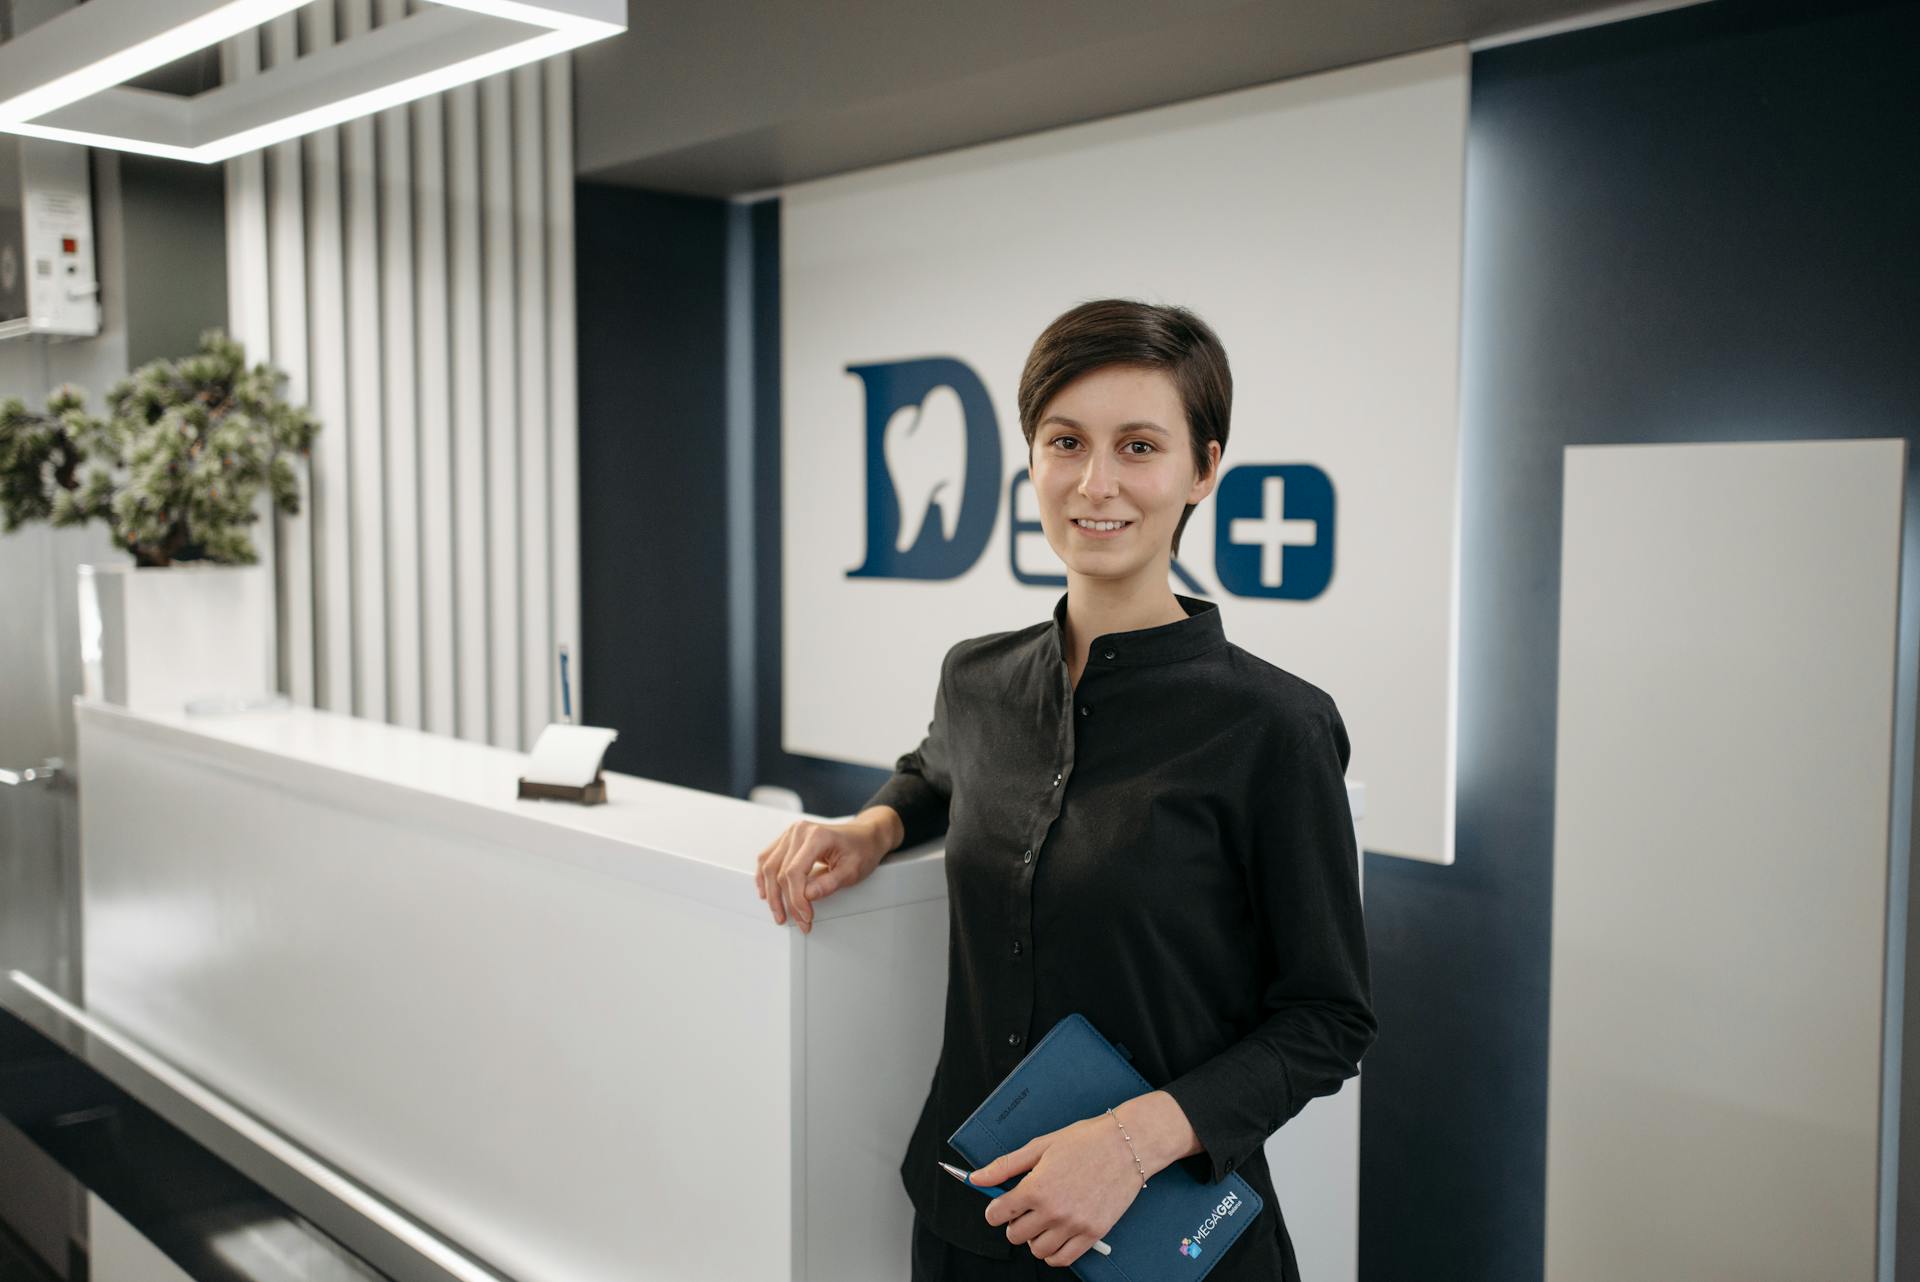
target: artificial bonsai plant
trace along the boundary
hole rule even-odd
[[[97,518],[108,523],[115,543],[131,551],[138,566],[163,566],[191,560],[250,565],[259,560],[247,528],[258,519],[253,505],[263,483],[280,512],[299,512],[299,483],[289,455],[307,456],[319,424],[306,409],[292,406],[280,396],[285,374],[265,362],[248,368],[242,345],[216,329],[205,332],[195,355],[147,363],[108,389],[105,419],[87,414],[83,391],[65,384],[49,396],[45,412],[30,411],[19,399],[0,400],[0,503],[7,531],[36,518],[64,527]]]

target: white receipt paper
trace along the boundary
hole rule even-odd
[[[583,786],[591,782],[599,771],[604,752],[617,735],[615,729],[551,722],[539,734],[523,777],[530,782],[570,786]]]

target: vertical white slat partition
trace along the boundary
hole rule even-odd
[[[486,420],[483,306],[478,88],[467,84],[446,95],[449,200],[449,286],[452,344],[453,463],[455,476],[454,575],[456,601],[457,734],[476,741],[489,741],[490,663],[486,523]]]
[[[420,481],[419,529],[420,551],[420,607],[422,728],[439,734],[454,735],[454,586],[452,560],[452,467],[449,433],[452,363],[448,332],[447,191],[442,102],[431,96],[414,105],[416,178],[415,211]]]
[[[270,295],[270,346],[263,354],[287,374],[286,396],[296,404],[311,404],[307,319],[306,242],[302,149],[296,140],[274,146],[268,156],[268,238],[270,261],[266,287]],[[299,705],[313,705],[315,680],[313,599],[312,512],[304,498],[299,512],[275,517],[279,575],[280,661],[290,698]],[[291,64],[298,56],[297,18],[291,14],[275,19],[266,29],[270,65]],[[311,490],[311,469],[295,460],[295,473],[304,495]]]
[[[415,729],[421,726],[419,519],[414,287],[413,165],[410,142],[410,106],[402,105],[378,114],[380,262],[384,402],[386,551],[390,721]],[[401,21],[406,15],[405,0],[378,0],[380,24]]]
[[[345,268],[347,273],[349,426],[351,433],[351,482],[355,688],[354,713],[371,719],[388,720],[388,639],[386,621],[384,488],[383,371],[377,223],[377,181],[374,122],[364,117],[345,124],[344,201],[346,216]],[[340,0],[345,39],[349,40],[370,30],[371,0]]]
[[[228,238],[229,335],[243,344],[250,364],[269,356],[271,340],[271,302],[268,287],[269,255],[265,158],[258,152],[229,161],[225,171]],[[272,568],[278,597],[283,586],[276,556],[275,521],[271,495],[263,491],[256,499],[252,540],[260,563]],[[256,29],[221,44],[222,78],[235,79],[258,74],[260,63],[260,32]],[[276,609],[269,649],[279,657],[283,609]]]
[[[546,92],[547,300],[548,441],[550,450],[551,577],[553,644],[568,647],[573,720],[580,721],[579,637],[580,629],[576,347],[570,62],[562,57],[544,64]],[[560,714],[557,665],[549,664],[549,702],[556,720]]]
[[[277,566],[284,688],[298,702],[523,750],[558,711],[556,641],[578,653],[579,601],[571,96],[568,67],[559,58],[227,162],[231,326],[253,359],[270,359],[288,373],[290,398],[310,405],[322,425],[303,484],[303,513],[261,528],[262,556]],[[229,75],[256,74],[264,36],[273,66],[405,18],[408,0],[342,0],[310,5],[222,48]]]
[[[519,614],[524,580],[519,560],[519,527],[515,288],[513,217],[514,211],[510,82],[496,76],[481,84],[482,208],[485,306],[488,553],[491,741],[497,745],[516,745],[521,739]]]
[[[330,129],[309,135],[299,143],[306,157],[306,239],[310,404],[322,425],[312,449],[309,496],[313,527],[315,707],[350,714],[354,704],[353,665],[350,447],[340,130]],[[336,36],[332,4],[309,4],[299,12],[305,47],[311,52],[334,44]]]
[[[548,241],[544,189],[548,177],[544,163],[543,98],[540,69],[536,64],[513,72],[516,250],[518,273],[518,393],[521,579],[521,684],[525,724],[542,727],[551,719],[549,667],[554,664],[548,568],[550,559],[549,516],[546,319],[545,246]]]

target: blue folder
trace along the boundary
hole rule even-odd
[[[1070,1125],[1155,1089],[1083,1015],[1074,1012],[1058,1022],[958,1128],[948,1141],[974,1170],[1038,1136]],[[1193,1282],[1203,1277],[1263,1209],[1262,1199],[1245,1179],[1234,1173],[1213,1184],[1198,1181],[1177,1161],[1151,1177],[1118,1222],[1102,1237],[1112,1251],[1106,1256],[1089,1247],[1068,1267],[1085,1282]]]

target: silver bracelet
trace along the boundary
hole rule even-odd
[[[1129,1150],[1133,1154],[1136,1167],[1141,1176],[1141,1186],[1143,1190],[1147,1185],[1147,1178],[1144,1173],[1144,1169],[1139,1160],[1137,1154],[1132,1145],[1131,1140],[1118,1116],[1110,1106],[1106,1112],[1114,1117],[1128,1146]]]

